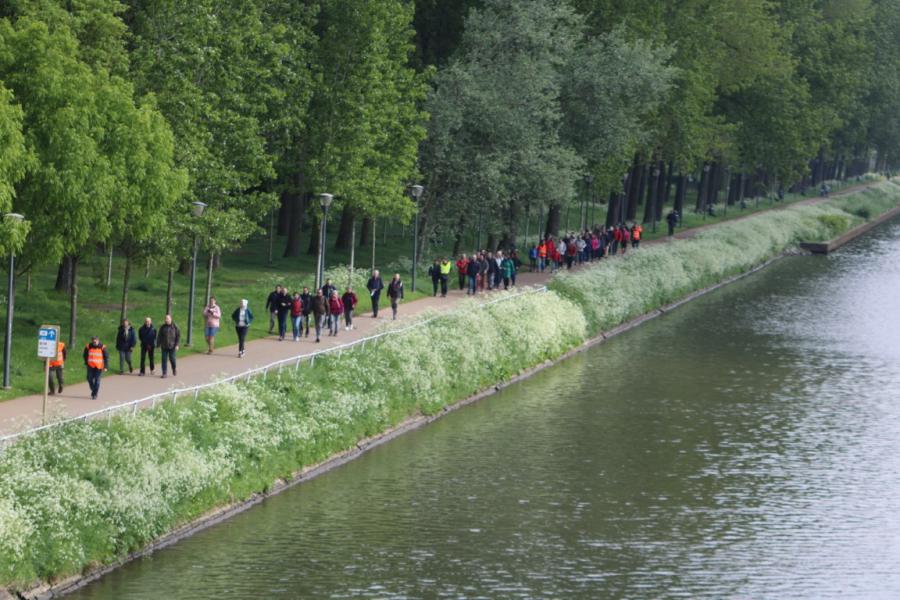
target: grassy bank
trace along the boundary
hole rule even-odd
[[[578,272],[557,276],[547,293],[522,294],[483,308],[471,303],[416,328],[384,338],[376,344],[318,360],[315,365],[247,384],[223,385],[201,395],[198,400],[170,404],[108,421],[69,424],[25,439],[0,454],[0,583],[22,585],[80,572],[84,567],[109,562],[211,509],[267,489],[274,481],[342,450],[419,412],[429,414],[550,358],[554,358],[598,332],[757,265],[801,241],[835,235],[862,221],[865,210],[871,217],[900,202],[900,186],[885,184],[851,199],[837,199],[825,205],[795,207],[723,225],[691,238],[653,247]]]

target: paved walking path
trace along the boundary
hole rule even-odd
[[[213,355],[195,354],[178,359],[178,377],[170,375],[168,379],[133,374],[115,375],[110,372],[103,376],[99,398],[92,401],[86,382],[65,387],[63,394],[49,397],[47,414],[50,421],[81,415],[167,391],[207,383],[281,360],[312,353],[326,348],[335,347],[375,333],[376,329],[390,318],[391,312],[388,300],[383,295],[379,319],[372,318],[368,298],[362,293],[355,320],[356,329],[348,332],[343,330],[335,337],[324,336],[318,345],[306,337],[297,343],[289,339],[280,342],[274,337],[248,342],[244,359],[237,358],[237,346],[217,349]],[[42,401],[40,394],[16,398],[0,403],[0,435],[6,435],[40,425]],[[400,305],[400,320],[406,320],[428,309],[450,310],[466,297],[464,292],[452,288],[447,298],[426,298]],[[541,273],[521,272],[518,277],[519,286],[544,285],[550,278],[550,272]],[[67,370],[82,368],[80,348],[70,352]],[[689,238],[719,222],[678,232],[674,238]],[[791,206],[820,203],[826,199],[816,197],[773,208],[782,209]],[[850,194],[874,184],[868,183],[848,188],[830,197]],[[266,327],[268,319],[263,310],[254,327]],[[761,214],[764,210],[727,221],[731,222]],[[423,279],[421,290],[429,289],[432,281]],[[115,349],[110,348],[111,363],[116,364]],[[662,238],[644,243],[665,243],[669,238]],[[451,278],[451,285],[456,283],[455,272]]]

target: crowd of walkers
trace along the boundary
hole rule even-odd
[[[330,336],[338,336],[342,322],[345,332],[354,329],[354,315],[359,299],[350,285],[341,293],[331,279],[326,279],[323,285],[313,292],[308,287],[292,292],[277,284],[266,300],[265,308],[269,316],[269,334],[277,333],[279,342],[286,339],[290,325],[293,341],[297,342],[315,332],[315,342],[320,342],[323,329]],[[531,272],[555,271],[627,252],[639,248],[644,228],[636,222],[631,225],[624,223],[612,227],[598,226],[591,230],[570,233],[559,237],[547,236],[529,248],[528,255]],[[462,254],[455,263],[445,258],[434,260],[428,271],[434,296],[447,297],[449,282],[455,266],[460,290],[466,289],[467,295],[514,286],[522,263],[515,249],[509,252],[484,250],[468,255]],[[126,318],[117,330],[115,345],[119,360],[119,373],[133,373],[132,355],[135,347],[140,346],[139,376],[156,374],[156,349],[160,350],[162,378],[167,378],[170,365],[173,376],[177,375],[177,355],[181,342],[181,331],[167,314],[157,331],[150,316],[136,332]],[[394,321],[398,315],[399,304],[404,298],[404,283],[397,272],[386,285],[378,270],[374,270],[365,285],[371,300],[372,318],[378,318],[382,292],[388,296]],[[92,399],[99,394],[101,375],[109,369],[109,354],[106,346],[95,335],[83,350],[83,357]],[[254,318],[247,299],[242,299],[231,315],[238,339],[238,357],[245,356],[247,334]],[[204,331],[208,355],[214,352],[215,340],[221,325],[222,309],[212,296],[203,310],[205,324]],[[60,341],[56,359],[50,361],[49,394],[63,393],[63,369],[67,354],[66,345]],[[668,217],[670,234],[678,217],[672,212]]]

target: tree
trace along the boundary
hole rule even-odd
[[[25,140],[22,128],[23,113],[20,107],[13,102],[12,92],[0,83],[0,222],[0,254],[7,255],[11,252],[19,252],[24,242],[21,233],[24,229],[7,222],[1,217],[12,209],[16,183],[24,176],[27,161]]]

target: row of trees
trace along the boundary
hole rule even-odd
[[[402,0],[121,0],[10,0],[0,5],[0,214],[12,210],[24,214],[28,223],[0,241],[0,251],[18,253],[20,274],[45,265],[60,265],[57,288],[71,292],[71,339],[76,336],[79,261],[103,248],[115,249],[127,259],[122,293],[125,312],[132,263],[149,258],[168,267],[170,275],[190,255],[195,238],[211,258],[253,236],[272,209],[280,208],[289,229],[288,255],[299,254],[299,240],[311,192],[330,191],[346,214],[391,214],[405,218],[412,210],[403,188],[415,175],[417,146],[425,134],[421,105],[428,87],[424,76],[409,65],[413,47],[413,6]],[[191,201],[209,205],[201,219],[191,219]]]
[[[663,203],[671,197],[681,210],[690,180],[696,181],[698,211],[720,200],[728,202],[793,186],[801,187],[867,170],[873,161],[882,169],[900,150],[900,125],[897,100],[900,87],[900,5],[897,0],[605,0],[488,0],[481,2],[434,3],[418,16],[421,60],[440,64],[426,108],[431,117],[420,163],[430,191],[426,205],[425,234],[460,235],[475,228],[484,231],[488,244],[513,244],[523,221],[544,208],[546,231],[557,233],[562,210],[586,193],[586,180],[608,205],[608,223],[621,219],[660,219]],[[440,32],[434,22],[459,23],[457,28]]]
[[[900,0],[391,0],[8,0],[0,5],[0,212],[15,210],[28,218],[22,227],[0,222],[0,252],[17,252],[21,272],[59,264],[58,288],[71,293],[74,338],[79,262],[102,249],[124,255],[123,312],[133,263],[150,258],[173,272],[189,255],[195,238],[210,258],[239,245],[275,218],[289,257],[317,247],[319,209],[310,199],[325,191],[335,194],[340,225],[335,244],[345,248],[358,224],[365,244],[376,216],[407,220],[415,209],[404,190],[411,181],[424,182],[419,239],[457,238],[474,229],[485,232],[487,245],[513,245],[522,222],[541,214],[547,231],[558,232],[561,212],[589,190],[608,202],[608,219],[657,219],[669,197],[681,208],[690,179],[698,180],[697,211],[725,196],[726,201],[792,184],[805,185],[867,169],[875,152],[882,167],[900,152],[900,130],[896,102],[900,88]],[[191,201],[209,205],[201,219],[190,218]]]

